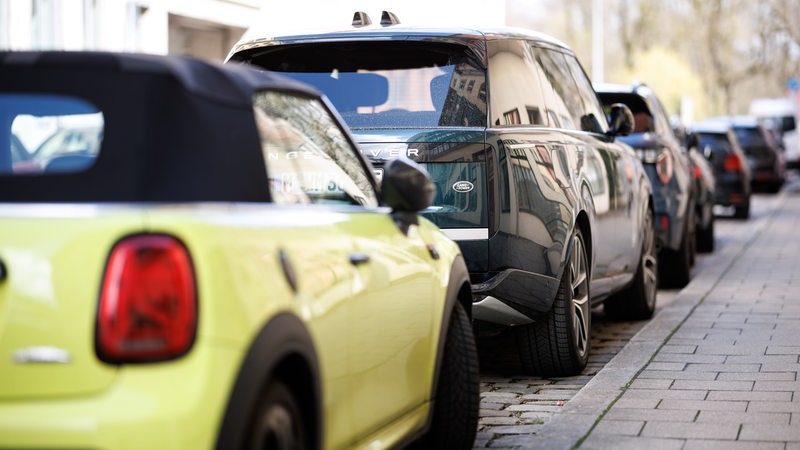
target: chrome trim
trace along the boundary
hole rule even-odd
[[[474,319],[482,320],[486,322],[508,326],[528,324],[534,322],[530,318],[519,312],[492,296],[487,296],[481,300],[472,304],[472,314]]]
[[[453,228],[449,229],[442,229],[442,230],[446,236],[453,240],[485,240],[489,238],[488,228],[466,228],[460,229]]]
[[[71,362],[71,354],[66,350],[50,346],[32,346],[16,350],[12,352],[12,360],[17,363],[50,363],[65,364]]]

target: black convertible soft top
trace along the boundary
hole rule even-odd
[[[231,201],[269,201],[266,172],[252,107],[254,93],[264,90],[277,90],[317,99],[321,95],[311,87],[280,76],[235,63],[225,64],[210,63],[189,57],[101,52],[49,51],[45,52],[0,52],[0,96],[11,94],[55,94],[82,99],[102,110],[104,125],[102,143],[95,163],[87,171],[33,175],[0,173],[0,202],[34,202]],[[0,104],[0,153],[9,151],[12,121],[17,112]]]

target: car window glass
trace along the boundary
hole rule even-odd
[[[351,128],[402,127],[429,128],[443,126],[486,127],[486,73],[471,59],[463,46],[446,44],[374,41],[341,44],[325,43],[309,46],[280,46],[253,58],[250,63],[312,85],[324,93]]]
[[[603,133],[607,130],[607,125],[601,104],[594,90],[588,77],[576,58],[571,55],[560,54],[568,68],[575,83],[577,93],[581,100],[581,109],[579,113],[579,122],[583,131]]]
[[[580,129],[583,110],[583,101],[578,93],[569,68],[562,54],[552,50],[534,47],[536,55],[545,74],[546,80],[551,87],[554,94],[554,104],[547,105],[556,112],[560,128],[571,129]]]
[[[574,103],[575,99],[574,95],[574,89],[569,90],[564,86],[565,80],[559,73],[558,68],[554,67],[549,55],[543,54],[544,50],[534,45],[530,48],[534,53],[542,71],[542,75],[540,78],[545,99],[547,116],[549,126],[557,128],[570,129],[578,129],[578,125],[574,122],[573,115],[567,103]]]
[[[752,147],[765,146],[766,142],[763,135],[760,133],[758,128],[754,127],[735,127],[734,130],[741,146],[745,148]]]
[[[656,96],[650,96],[649,99],[651,103],[654,115],[656,131],[663,136],[669,137],[674,135],[672,127],[669,121],[669,117],[663,104]]]
[[[719,161],[721,162],[725,155],[732,153],[731,144],[725,134],[697,133],[698,147],[704,154],[712,155],[711,160],[712,162]]]
[[[276,203],[332,203],[377,206],[377,194],[357,152],[329,112],[320,101],[277,92],[262,92],[257,94],[254,103],[254,111],[270,182],[270,194]]]
[[[104,128],[104,115],[97,107],[82,99],[66,96],[47,94],[28,94],[4,93],[0,96],[0,174],[32,175],[79,172],[89,169],[93,164],[100,150]]]
[[[488,69],[491,93],[490,118],[494,126],[527,125],[534,125],[545,126],[549,125],[544,93],[539,79],[543,76],[541,69],[530,48],[524,41],[512,40],[497,40],[489,42],[489,58]]]

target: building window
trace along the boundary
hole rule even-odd
[[[504,120],[504,125],[517,125],[521,124],[520,115],[517,109],[512,110],[508,111],[503,114]]]

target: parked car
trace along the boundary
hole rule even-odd
[[[751,173],[751,182],[753,190],[759,190],[774,193],[778,192],[785,182],[785,165],[783,154],[771,133],[753,116],[718,116],[706,120],[729,121],[747,158],[747,162]]]
[[[607,312],[620,317],[649,318],[656,302],[656,260],[653,234],[651,186],[634,150],[614,137],[631,131],[632,117],[624,104],[612,108],[610,126],[589,80],[573,52],[566,45],[550,37],[523,29],[505,28],[489,29],[425,28],[401,25],[393,14],[384,11],[380,24],[371,25],[367,14],[355,13],[353,28],[268,38],[254,30],[232,49],[227,60],[247,63],[313,84],[327,94],[350,127],[363,151],[378,168],[396,156],[407,156],[425,166],[438,188],[432,206],[423,213],[459,243],[468,265],[474,296],[472,311],[479,329],[509,330],[516,335],[522,366],[530,373],[552,375],[580,374],[587,362],[591,335],[591,307],[604,302]]]
[[[695,187],[695,193],[696,251],[703,253],[713,252],[715,245],[714,228],[715,230],[716,180],[713,167],[707,157],[701,153],[696,146],[688,145],[687,134],[687,129],[679,117],[672,115],[669,120],[675,135],[681,143],[683,150],[688,156]]]
[[[714,172],[715,180],[715,205],[723,207],[733,207],[735,218],[746,219],[750,216],[751,183],[750,169],[747,164],[745,155],[737,137],[729,122],[725,121],[701,121],[690,125],[687,141],[687,147],[694,148],[708,159]]]
[[[2,52],[0,60],[0,244],[0,448],[212,449],[216,448],[305,448],[396,447],[420,437],[427,448],[472,448],[477,427],[479,393],[477,355],[470,319],[471,293],[467,269],[457,245],[417,212],[430,205],[434,188],[427,173],[407,157],[385,164],[381,184],[326,100],[309,86],[237,64],[213,64],[190,58],[97,52]],[[54,157],[38,172],[15,173],[8,157],[10,129],[17,120],[77,119],[98,118],[97,153]]]
[[[783,149],[784,161],[787,168],[800,168],[800,143],[796,126],[797,118],[797,103],[794,99],[787,97],[782,98],[756,98],[752,100],[749,109],[749,114],[755,116],[767,128],[776,131],[780,136],[779,142]]]
[[[705,186],[695,182],[693,164],[674,131],[664,107],[653,90],[646,85],[638,82],[630,85],[605,83],[594,86],[604,106],[608,111],[614,104],[623,103],[631,109],[635,119],[633,134],[619,138],[633,147],[641,160],[653,187],[655,225],[659,262],[659,283],[664,287],[684,287],[689,283],[696,249],[698,199],[703,193],[698,191]],[[713,198],[703,196],[708,200],[707,209],[713,219]],[[704,225],[708,229],[709,225],[707,221]]]
[[[714,234],[715,224],[716,186],[716,179],[713,168],[708,160],[696,147],[684,147],[689,159],[694,183],[695,201],[695,212],[696,234],[695,239],[697,251],[703,253],[713,252],[715,245],[715,238]]]

